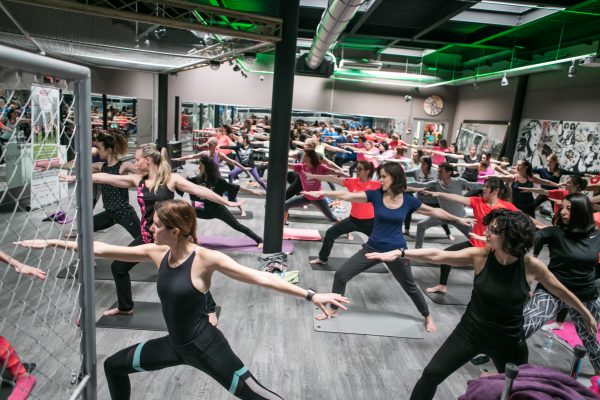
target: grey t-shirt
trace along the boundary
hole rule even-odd
[[[438,180],[427,182],[412,182],[408,184],[410,187],[419,188],[425,188],[426,190],[453,194],[462,195],[463,189],[480,189],[483,185],[481,184],[470,182],[462,178],[451,178],[450,184],[446,185],[440,180]],[[457,202],[438,197],[437,200],[441,208],[451,214],[463,218],[466,214],[465,209],[463,205]]]

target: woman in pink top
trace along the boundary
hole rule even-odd
[[[288,164],[288,168],[297,173],[300,179],[303,192],[321,190],[321,181],[319,180],[307,177],[307,172],[313,175],[319,175],[334,174],[337,172],[326,166],[321,160],[315,150],[305,148],[302,163]],[[316,207],[332,222],[337,222],[338,220],[330,209],[327,202],[323,196],[316,197],[302,194],[290,198],[285,203],[284,210],[285,208],[284,221],[287,221],[289,208],[300,207],[308,204],[312,204]]]
[[[432,161],[434,165],[438,165],[442,163],[446,162],[446,157],[440,153],[445,153],[449,152],[447,141],[443,139],[439,141],[439,145],[437,145],[433,146],[433,150],[436,150],[436,152],[432,154]]]
[[[476,183],[484,184],[488,178],[490,176],[494,175],[498,167],[493,161],[490,153],[482,153],[481,158],[479,163],[455,163],[452,165],[459,166],[470,168],[477,168],[478,173]],[[475,191],[470,191],[465,194],[466,197],[469,197],[481,194],[481,190],[477,190]]]

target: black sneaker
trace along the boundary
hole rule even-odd
[[[487,355],[481,354],[483,355],[479,355],[471,359],[471,363],[475,365],[479,365],[484,364],[490,361],[490,357]]]

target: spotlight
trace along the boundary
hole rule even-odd
[[[237,72],[240,71],[240,67],[237,65],[236,64],[233,68],[233,71]]]
[[[504,87],[509,85],[509,82],[507,78],[506,72],[505,72],[501,80],[501,86]]]
[[[260,77],[259,75],[259,80],[262,81],[264,81],[265,78],[262,74]]]
[[[406,102],[410,102],[412,100],[412,96],[407,94],[407,95],[404,96],[404,98]]]
[[[575,65],[575,60],[573,60],[571,65],[568,70],[568,78],[572,78],[575,77],[576,73],[577,73]]]
[[[149,47],[150,45],[150,40],[147,38],[146,38],[143,43],[144,47]]]
[[[210,68],[213,70],[217,70],[219,69],[221,65],[219,61],[215,60],[210,60],[209,63]]]

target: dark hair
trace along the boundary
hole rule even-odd
[[[199,162],[204,166],[204,173],[198,177],[199,184],[205,186],[210,189],[214,187],[221,177],[220,176],[217,167],[213,161],[205,153],[200,156]]]
[[[304,152],[305,152],[304,157],[308,157],[309,159],[310,164],[312,168],[315,168],[319,166],[321,162],[318,155],[314,149],[305,149]]]
[[[445,170],[445,171],[450,173],[454,172],[454,168],[453,165],[447,162],[444,162],[438,165],[438,170],[441,169]]]
[[[368,170],[368,177],[371,178],[372,178],[373,175],[375,170],[374,166],[371,162],[364,160],[362,160],[357,162],[357,166],[359,165],[363,167],[367,172]]]
[[[194,243],[198,244],[196,233],[197,222],[195,209],[187,201],[180,199],[171,200],[161,201],[156,204],[155,211],[159,220],[164,224],[167,229],[179,229],[179,237],[189,238]]]
[[[231,126],[227,124],[223,124],[222,127],[224,131],[227,135],[230,135],[233,131]]]
[[[532,166],[530,162],[526,160],[522,159],[518,161],[525,167],[525,173],[530,180],[533,176]]]
[[[343,131],[341,127],[337,127],[336,126],[335,131],[338,135],[342,135],[343,133]]]
[[[507,186],[501,178],[494,176],[490,176],[482,186],[487,187],[492,191],[498,190],[498,198],[504,200],[508,200],[510,196],[510,192]]]
[[[488,226],[495,222],[495,227],[493,233],[502,236],[502,244],[503,250],[515,257],[523,256],[530,250],[534,243],[535,231],[535,227],[529,216],[520,211],[512,211],[505,209],[494,209],[483,218],[483,225]]]
[[[377,170],[379,176],[381,176],[381,170],[385,171],[387,174],[391,176],[393,181],[390,187],[390,191],[395,195],[402,193],[406,190],[407,186],[406,178],[403,167],[399,163],[395,162],[387,162],[380,165]]]
[[[555,213],[553,220],[553,223],[565,231],[576,233],[586,233],[595,228],[595,224],[593,216],[593,206],[591,200],[586,195],[579,193],[574,193],[566,196],[562,201],[569,201],[571,204],[570,216],[568,224],[564,224],[560,216],[560,212]]]
[[[443,149],[447,148],[448,146],[447,140],[445,139],[441,139],[439,142],[439,146]]]
[[[128,148],[128,143],[126,138],[122,135],[118,133],[102,130],[97,133],[96,137],[96,141],[102,143],[106,149],[111,149],[114,155],[118,156],[127,154]]]
[[[427,156],[425,156],[420,158],[420,162],[426,164],[428,167],[428,172],[430,172],[432,168],[432,164],[433,165],[431,157]]]
[[[583,176],[579,175],[570,175],[569,177],[571,180],[572,184],[576,186],[580,192],[586,189],[588,183],[586,179]]]
[[[385,151],[387,151],[389,149],[389,145],[386,141],[382,141],[378,144],[382,146],[383,146]]]
[[[492,163],[491,158],[491,153],[487,152],[484,152],[480,154],[480,159],[479,168],[478,166],[479,171],[485,171],[489,166]],[[486,160],[487,164],[484,164],[483,160],[481,157],[482,155],[486,155]]]
[[[241,136],[242,140],[242,144],[246,144],[246,143],[250,144],[250,138],[248,134],[247,133],[243,133]]]

